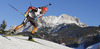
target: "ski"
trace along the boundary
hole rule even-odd
[[[21,39],[24,40],[37,43],[42,45],[47,46],[45,45],[34,40],[35,41],[33,41],[26,39]]]
[[[7,38],[5,39],[11,40],[11,39],[5,36],[4,38]]]
[[[46,46],[48,46],[41,43],[34,40],[35,41],[27,40],[29,39],[24,39],[16,37],[13,38],[15,38],[27,41],[33,42]]]
[[[24,36],[22,35],[0,35],[3,37],[9,40],[11,40],[11,39],[7,37],[10,36]]]
[[[12,40],[6,36],[2,35],[1,36],[9,40]]]
[[[2,35],[2,37],[13,36],[24,36],[22,35]]]

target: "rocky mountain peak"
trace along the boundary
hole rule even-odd
[[[53,27],[60,24],[66,23],[67,24],[74,23],[80,26],[81,27],[87,27],[87,25],[81,22],[80,22],[79,18],[70,16],[65,14],[61,14],[63,15],[58,16],[60,17],[54,16],[42,17],[40,21],[41,21],[41,25],[42,23],[44,27],[44,25],[49,27]]]

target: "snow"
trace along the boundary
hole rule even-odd
[[[28,41],[26,39],[29,37],[19,36],[13,36],[5,38],[5,37],[0,36],[0,49],[74,49],[66,46],[63,46],[59,44],[49,41],[43,39],[35,38],[33,39],[38,42],[39,42],[39,43]],[[41,44],[39,44],[40,42]],[[7,39],[8,38],[10,39]],[[23,39],[23,40],[22,41],[22,39]],[[25,40],[24,40],[24,39],[25,39]]]
[[[100,43],[98,43],[93,45],[92,45],[86,48],[89,49],[100,49]]]
[[[68,24],[74,23],[82,27],[86,27],[87,25],[81,22],[80,21],[77,17],[74,17],[64,14],[60,15],[59,17],[55,16],[42,17],[41,20],[41,22],[45,22],[43,23],[39,23],[41,24],[48,27],[53,27],[57,25],[65,23]]]
[[[29,37],[21,36],[10,36],[6,38],[1,36],[0,34],[0,49],[84,49],[84,44],[80,45],[79,47],[75,48],[68,47],[61,44],[59,44],[49,41],[42,39],[37,38],[33,38],[36,42],[27,41],[27,38]],[[98,43],[96,44],[88,47],[85,49],[99,49],[100,47],[100,43]],[[39,43],[36,43],[37,42]]]

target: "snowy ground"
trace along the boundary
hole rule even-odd
[[[28,37],[20,36],[11,36],[10,38],[10,36],[6,38],[1,36],[0,34],[0,49],[84,49],[83,45],[81,45],[77,48],[72,48],[65,46],[63,46],[59,44],[49,41],[37,38],[34,38],[35,41],[39,42],[39,43],[28,41],[27,40]],[[86,49],[100,49],[100,43],[97,43],[97,44],[87,47]],[[40,43],[41,43],[41,44],[40,45]]]
[[[25,40],[21,40],[23,39],[27,39],[28,37],[19,36],[21,37],[16,36],[8,37],[7,38],[0,36],[0,49],[73,49],[75,48],[71,48],[64,46],[60,45],[56,43],[48,41],[42,39],[34,38],[35,41],[40,42],[38,43]],[[41,43],[43,44],[38,44]],[[10,39],[7,39],[8,38]]]

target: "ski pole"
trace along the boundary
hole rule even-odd
[[[51,3],[45,6],[42,7],[46,7],[53,4],[51,4]]]
[[[32,6],[32,5],[30,1],[30,6]]]
[[[16,9],[16,8],[9,4],[10,8],[11,7],[17,11],[21,14],[23,15],[25,15]]]

